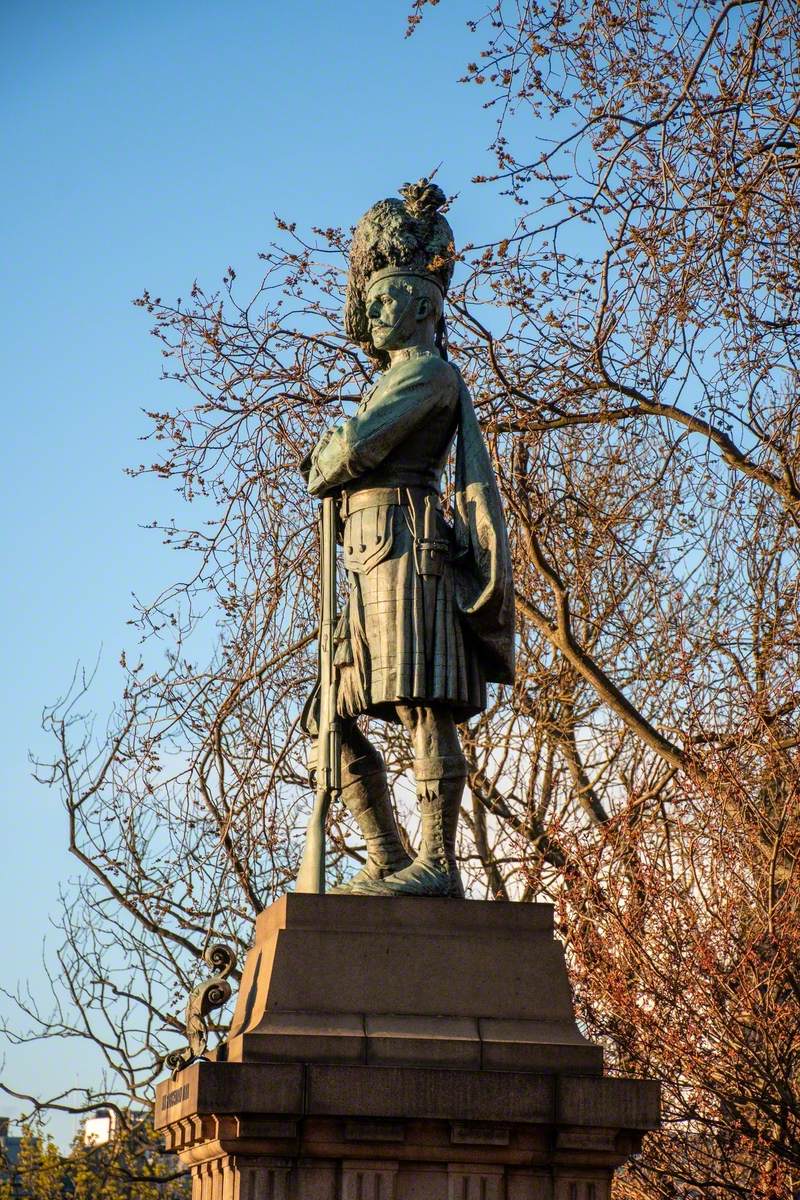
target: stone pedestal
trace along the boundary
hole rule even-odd
[[[156,1126],[194,1174],[193,1200],[608,1200],[612,1171],[640,1147],[643,1134],[658,1125],[659,1088],[657,1082],[603,1077],[601,1049],[584,1039],[575,1022],[562,948],[552,937],[552,906],[489,902],[289,894],[261,914],[245,966],[229,1038],[212,1061],[196,1062],[157,1090]]]

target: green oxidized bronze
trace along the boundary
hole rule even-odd
[[[455,856],[456,830],[467,772],[456,725],[486,707],[486,681],[512,682],[514,669],[514,593],[505,521],[492,466],[467,389],[458,371],[447,361],[443,307],[453,268],[453,235],[439,209],[446,198],[438,188],[424,180],[403,190],[403,199],[381,200],[360,220],[353,241],[345,320],[347,331],[386,370],[364,396],[355,416],[326,432],[303,464],[311,494],[337,498],[349,595],[332,643],[329,666],[335,673],[337,746],[341,745],[341,797],[358,823],[367,846],[367,864],[341,890],[358,894],[464,896]],[[361,715],[402,723],[413,741],[415,777],[423,838],[415,860],[408,857],[398,833],[382,758],[355,723]],[[454,522],[448,523],[441,512],[440,477],[456,440]],[[311,890],[308,862],[304,861],[302,890]],[[318,722],[311,716],[306,727],[316,735]]]

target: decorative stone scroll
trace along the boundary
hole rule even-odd
[[[232,992],[228,977],[236,965],[236,955],[226,944],[218,943],[208,947],[204,955],[204,960],[216,973],[191,991],[187,1005],[185,1021],[188,1045],[167,1055],[164,1064],[172,1073],[172,1078],[177,1079],[179,1072],[192,1063],[205,1058],[208,1040],[208,1017],[211,1012],[223,1006],[230,999]]]

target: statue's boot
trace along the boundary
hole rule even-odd
[[[365,882],[352,889],[361,895],[404,895],[437,896],[463,899],[465,894],[455,855],[456,835],[462,797],[466,779],[466,762],[460,754],[415,761],[415,771],[421,819],[421,845],[418,855],[410,865],[374,883]]]
[[[341,799],[356,820],[366,845],[367,861],[354,877],[346,883],[331,889],[332,894],[349,894],[364,885],[373,884],[401,870],[412,862],[400,838],[389,791],[383,759],[368,742],[366,754],[352,759],[343,745],[342,779]]]

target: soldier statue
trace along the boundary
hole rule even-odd
[[[372,206],[356,227],[352,245],[345,318],[346,331],[385,372],[364,395],[355,415],[325,432],[303,464],[311,495],[337,497],[349,595],[334,636],[337,704],[341,728],[341,796],[366,840],[365,867],[336,891],[367,895],[465,896],[456,860],[456,833],[467,770],[457,726],[486,707],[486,681],[511,683],[514,670],[514,593],[504,516],[492,466],[463,378],[447,359],[443,310],[454,266],[453,233],[441,211],[446,196],[425,179]],[[421,843],[415,859],[409,858],[397,827],[383,759],[357,724],[359,716],[402,723],[413,743],[415,780],[421,820]],[[454,442],[456,446],[452,524],[441,512],[440,482]]]

